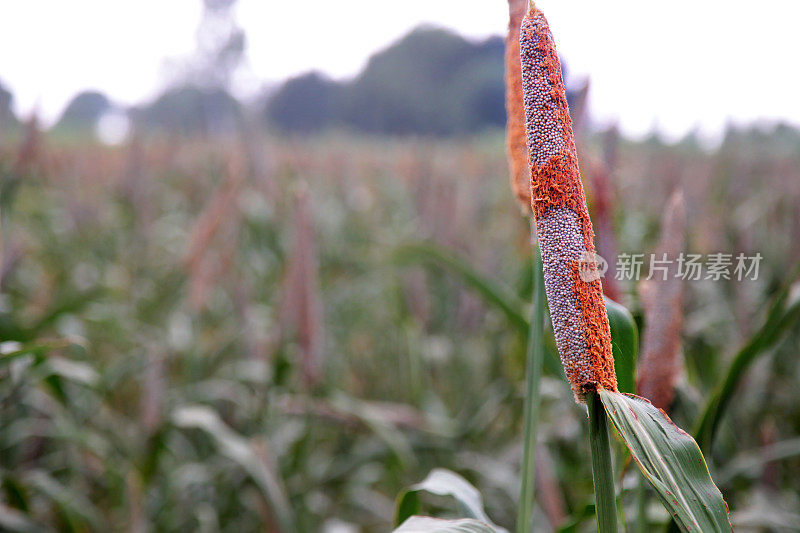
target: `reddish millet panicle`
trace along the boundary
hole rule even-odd
[[[581,402],[586,394],[601,389],[617,391],[609,325],[596,263],[587,260],[594,255],[593,232],[579,171],[574,136],[561,74],[560,64],[548,23],[541,11],[532,4],[521,25],[520,40],[522,78],[531,182],[532,204],[542,256],[546,293],[558,349],[567,376],[577,400]]]
[[[307,387],[312,388],[318,385],[322,379],[324,348],[323,310],[319,291],[318,264],[313,223],[313,210],[308,186],[303,183],[296,189],[296,209],[294,223],[295,229],[293,247],[290,255],[285,289],[282,306],[281,327],[283,335],[292,334],[296,337],[300,353],[300,360],[303,378]]]
[[[683,284],[676,271],[678,256],[685,248],[686,213],[682,192],[677,191],[672,195],[662,218],[662,233],[656,254],[657,260],[662,260],[665,255],[669,262],[666,273],[654,271],[652,279],[640,283],[640,293],[644,309],[645,324],[638,377],[637,393],[649,399],[655,406],[667,411],[674,400],[675,387],[683,367],[680,349],[681,345]]]
[[[521,23],[527,8],[528,0],[508,0],[509,10],[509,24],[505,47],[505,89],[507,118],[506,139],[507,155],[512,189],[524,213],[529,213],[531,204],[530,187],[530,170],[527,163],[528,153],[526,138],[524,105],[522,91],[519,32]]]

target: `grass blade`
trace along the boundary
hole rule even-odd
[[[720,421],[741,378],[754,362],[782,339],[784,333],[797,323],[800,313],[800,299],[789,302],[792,283],[800,271],[800,263],[794,269],[786,284],[774,301],[769,310],[764,324],[735,355],[723,379],[717,386],[707,401],[693,433],[701,449],[709,452]]]
[[[636,383],[636,365],[639,343],[638,329],[630,312],[622,305],[606,297],[605,301],[610,327],[613,356],[618,388],[622,392],[635,393]]]
[[[427,262],[446,269],[458,275],[468,286],[474,290],[488,303],[499,309],[519,332],[527,337],[529,326],[528,321],[524,315],[524,304],[506,288],[491,280],[476,270],[466,261],[443,248],[430,243],[406,244],[395,251],[395,260],[400,263]]]
[[[432,243],[404,244],[395,251],[395,261],[400,264],[425,263],[443,268],[460,277],[467,286],[472,289],[488,304],[496,308],[503,313],[511,325],[527,344],[530,325],[524,314],[525,304],[503,285],[490,279],[472,267],[468,262],[449,251]],[[563,371],[559,357],[556,352],[554,343],[551,336],[545,345],[544,367],[550,374],[561,375]]]
[[[632,395],[606,391],[601,391],[599,395],[611,420],[645,476],[656,490],[661,500],[682,530],[691,532],[732,531],[726,505],[719,490],[713,483],[701,451],[692,437],[673,424],[664,412],[656,408],[646,399]]]
[[[174,425],[181,428],[196,428],[205,432],[215,443],[221,453],[242,467],[251,477],[264,496],[274,512],[282,532],[288,532],[295,531],[293,515],[287,497],[277,473],[272,470],[254,445],[248,440],[234,431],[222,421],[215,411],[205,406],[197,405],[186,405],[175,410],[172,417]]]
[[[482,522],[472,519],[447,520],[428,517],[416,516],[412,516],[405,521],[401,526],[394,530],[394,533],[498,533],[498,530]]]
[[[531,522],[535,484],[535,462],[537,438],[537,432],[540,404],[540,384],[544,354],[543,336],[545,303],[541,257],[537,246],[532,250],[533,260],[533,301],[530,332],[528,339],[525,404],[524,405],[524,443],[520,495],[518,504],[517,533],[529,533],[531,529]]]
[[[0,343],[0,369],[17,359],[27,355],[32,355],[42,361],[44,355],[51,351],[65,348],[73,344],[79,344],[78,340],[65,338],[47,341],[38,341],[23,344],[15,341],[7,341]]]
[[[61,483],[48,473],[42,470],[34,470],[28,477],[27,481],[38,492],[45,496],[53,505],[55,510],[63,520],[62,531],[96,531],[105,530],[104,521],[97,506],[84,495],[77,493]]]
[[[0,528],[5,531],[26,532],[32,532],[37,530],[36,526],[28,519],[24,513],[13,508],[0,503]]]
[[[794,438],[772,444],[750,452],[741,454],[728,463],[718,476],[721,483],[730,483],[735,477],[747,475],[755,478],[762,473],[765,465],[771,462],[785,460],[800,456],[800,437]]]
[[[587,396],[586,401],[589,416],[592,468],[594,483],[598,529],[600,533],[617,533],[616,496],[607,423],[607,418],[604,406],[598,394],[592,393]]]
[[[446,469],[436,468],[421,482],[412,486],[400,495],[397,502],[395,520],[395,525],[404,524],[396,531],[416,531],[416,529],[403,529],[408,519],[419,511],[419,492],[426,492],[442,496],[452,496],[458,505],[460,513],[489,527],[488,531],[503,533],[507,531],[493,524],[484,510],[482,498],[478,490],[460,475]],[[439,529],[420,529],[420,531],[439,531]]]

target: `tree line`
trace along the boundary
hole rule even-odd
[[[311,72],[288,80],[248,105],[240,103],[224,88],[184,82],[167,90],[152,102],[123,110],[138,131],[183,135],[228,133],[237,131],[246,118],[254,118],[258,128],[290,134],[311,134],[333,129],[340,129],[371,134],[448,136],[475,133],[490,128],[502,128],[505,123],[504,91],[503,40],[498,36],[475,42],[443,29],[423,26],[414,30],[391,46],[372,56],[363,70],[353,80],[335,81],[318,72]],[[116,106],[98,91],[87,91],[75,97],[65,109],[54,130],[78,133],[91,131],[101,116]],[[6,90],[0,99],[0,114],[11,124],[10,104],[12,96]]]

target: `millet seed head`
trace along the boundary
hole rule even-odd
[[[559,60],[548,23],[541,11],[531,6],[522,23],[520,31],[520,50],[529,165],[531,173],[531,199],[542,256],[545,286],[553,327],[561,360],[577,401],[582,401],[587,393],[600,389],[617,390],[610,338],[610,331],[599,276],[586,276],[587,259],[594,255],[593,233],[580,176],[573,131],[568,109]],[[588,264],[590,271],[597,265]]]
[[[656,254],[659,259],[669,259],[666,274],[655,273],[651,279],[640,283],[640,295],[644,310],[645,328],[643,333],[638,368],[637,394],[645,397],[658,407],[668,412],[674,398],[676,385],[683,368],[681,353],[681,332],[683,324],[682,304],[683,300],[683,282],[677,274],[678,257],[685,247],[686,215],[683,193],[677,190],[671,197],[662,217],[661,225],[662,231]]]

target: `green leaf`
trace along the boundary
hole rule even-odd
[[[701,451],[692,437],[675,425],[664,412],[656,408],[646,399],[632,395],[601,390],[600,395],[608,415],[645,476],[655,489],[661,500],[682,530],[691,532],[732,531],[728,516],[727,507],[718,488],[713,483]]]
[[[33,355],[34,357],[41,358],[49,352],[58,349],[62,349],[74,344],[80,344],[80,340],[73,338],[64,338],[48,341],[41,341],[26,343],[21,343],[14,341],[6,341],[0,343],[0,368],[9,364],[13,361],[27,355]]]
[[[98,372],[92,367],[89,364],[77,361],[73,361],[61,357],[49,359],[49,370],[52,374],[89,387],[95,386],[100,378]]]
[[[235,432],[221,420],[218,414],[211,408],[199,405],[188,405],[176,409],[171,417],[175,426],[182,428],[196,428],[205,431],[215,442],[220,452],[243,468],[253,480],[271,506],[276,515],[282,532],[295,531],[293,517],[289,502],[278,475],[259,451],[249,440]]]
[[[28,334],[32,337],[38,337],[39,333],[53,324],[62,316],[69,314],[77,314],[91,303],[100,299],[104,292],[104,289],[95,287],[84,292],[78,293],[65,293],[57,294],[53,305],[36,322],[32,327],[28,328]]]
[[[636,379],[635,372],[638,349],[638,329],[634,320],[627,308],[606,297],[605,302],[610,326],[614,363],[618,387],[621,392],[636,393]]]
[[[535,460],[541,401],[540,386],[544,356],[544,325],[546,309],[542,266],[540,252],[537,245],[532,249],[533,263],[532,275],[533,297],[532,313],[530,322],[531,328],[528,340],[526,371],[526,388],[524,404],[523,447],[523,457],[520,475],[520,493],[517,512],[517,533],[530,533],[535,489]],[[532,220],[531,231],[535,227]]]
[[[502,312],[523,340],[527,343],[530,327],[524,311],[526,306],[505,286],[488,278],[470,265],[466,260],[439,246],[429,243],[407,244],[399,247],[395,250],[394,259],[398,264],[426,263],[443,268],[460,277],[465,284],[474,291],[489,305],[493,306]],[[550,373],[559,375],[563,372],[559,356],[556,351],[552,336],[549,336],[545,345],[545,351],[547,355],[544,360],[544,366]]]
[[[597,392],[591,392],[585,399],[588,413],[589,437],[598,531],[600,533],[615,533],[619,530],[617,520],[616,493],[611,455],[607,412]]]
[[[721,483],[725,484],[732,482],[736,476],[748,476],[754,479],[763,474],[764,465],[772,462],[786,460],[800,456],[800,436],[764,446],[752,451],[739,454],[732,460],[727,463],[717,476]]]
[[[24,513],[18,510],[0,503],[0,530],[7,531],[27,532],[29,531],[33,532],[37,529],[34,523],[27,518]]]
[[[800,298],[791,298],[792,282],[800,269],[800,263],[789,278],[790,282],[785,285],[770,307],[763,325],[735,355],[724,377],[711,394],[693,431],[701,448],[707,452],[712,444],[718,426],[741,378],[754,362],[783,338],[784,333],[795,325],[800,317]]]
[[[580,526],[587,520],[596,516],[596,508],[594,503],[583,505],[583,507],[579,511],[575,512],[569,517],[569,521],[566,523],[561,525],[556,531],[556,533],[576,533],[581,531]]]
[[[69,531],[99,531],[107,529],[104,524],[98,509],[86,496],[60,483],[48,473],[42,470],[33,470],[28,475],[26,480],[32,487],[50,500],[61,515],[65,523],[64,530]]]
[[[501,531],[489,525],[473,519],[446,520],[428,517],[412,516],[405,521],[401,526],[394,530],[394,533],[497,533]]]
[[[482,498],[478,490],[465,479],[459,475],[449,470],[437,468],[431,471],[423,481],[409,488],[405,493],[401,493],[398,499],[395,521],[395,525],[404,524],[410,516],[417,513],[419,509],[419,492],[426,492],[437,495],[453,497],[458,505],[461,514],[489,525],[493,528],[487,531],[505,532],[506,530],[493,524],[484,511]],[[420,531],[440,531],[437,529],[426,529]],[[459,531],[458,529],[441,531]],[[408,530],[399,529],[403,531],[414,531]]]
[[[443,248],[429,243],[421,244],[409,244],[399,247],[395,252],[395,261],[401,264],[427,262],[444,268],[456,274],[488,303],[493,305],[502,312],[513,326],[523,335],[527,336],[529,325],[524,313],[524,304],[506,288],[488,278],[473,268],[468,262]]]
[[[403,464],[409,464],[413,462],[414,456],[412,446],[404,432],[399,430],[388,421],[383,409],[366,401],[350,397],[343,394],[336,394],[331,401],[331,405],[343,413],[351,414],[360,420],[376,434],[396,455]]]

